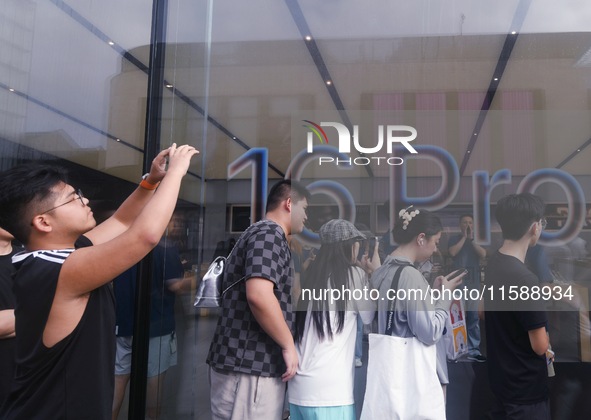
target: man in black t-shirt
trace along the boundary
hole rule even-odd
[[[496,217],[502,230],[504,241],[500,249],[489,259],[485,274],[487,291],[492,287],[493,299],[490,299],[492,293],[485,294],[485,322],[487,342],[488,368],[491,389],[498,398],[507,419],[532,419],[541,420],[550,419],[546,352],[549,347],[549,338],[547,332],[547,316],[538,301],[526,299],[510,302],[508,298],[509,290],[529,290],[538,285],[538,279],[524,264],[525,256],[528,248],[536,244],[545,225],[544,214],[544,202],[538,197],[528,193],[505,196],[497,203]],[[500,290],[504,290],[504,301],[500,294]]]
[[[26,250],[13,256],[12,260],[17,270],[14,280],[16,344],[16,363],[15,376],[8,397],[0,409],[0,418],[5,420],[42,418],[53,419],[110,419],[113,399],[113,377],[115,346],[115,312],[111,280],[143,258],[157,243],[166,228],[174,210],[182,179],[187,172],[191,159],[197,152],[193,147],[173,145],[154,158],[150,171],[137,188],[109,219],[97,226],[87,199],[69,183],[63,169],[37,163],[26,164],[12,168],[0,174],[0,226],[13,234],[17,240],[25,245]]]
[[[269,194],[265,219],[250,226],[239,238],[233,252],[229,255],[222,290],[237,282],[222,298],[222,312],[217,325],[207,358],[210,369],[211,401],[212,419],[281,419],[284,403],[285,383],[296,374],[298,360],[292,333],[292,325],[295,315],[292,310],[291,293],[293,278],[291,256],[287,239],[289,235],[299,233],[303,230],[309,193],[303,186],[288,180],[283,180],[274,185]]]

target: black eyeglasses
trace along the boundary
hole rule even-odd
[[[84,197],[81,190],[79,189],[75,190],[76,197],[66,202],[49,209],[39,214],[45,214],[51,211],[68,204],[78,199],[79,199],[83,206],[87,206],[86,205],[84,201]]]

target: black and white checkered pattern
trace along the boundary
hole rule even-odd
[[[280,347],[262,330],[252,313],[246,299],[246,280],[237,284],[224,295],[222,302],[222,314],[219,319],[206,362],[218,370],[238,372],[269,377],[279,377],[286,371]],[[288,326],[292,328],[295,315],[292,310],[291,293],[293,270],[291,266],[291,255],[285,234],[279,225],[269,220],[263,220],[252,225],[243,233],[228,260],[222,289],[243,277],[247,279],[256,277],[267,279],[275,283],[275,294]]]

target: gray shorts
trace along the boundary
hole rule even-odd
[[[281,378],[267,377],[229,372],[223,373],[217,372],[210,367],[209,372],[211,399],[212,420],[236,420],[281,419],[283,413],[286,384],[282,382]]]
[[[168,368],[177,364],[176,337],[175,332],[163,336],[150,338],[149,343],[148,370],[147,376],[150,377],[156,376],[166,371]],[[117,343],[115,365],[115,375],[126,375],[131,373],[132,349],[133,336],[126,336],[124,337],[117,337]]]

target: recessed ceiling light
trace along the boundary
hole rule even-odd
[[[468,150],[467,153],[470,154],[471,152],[471,150]]]
[[[582,149],[577,149],[577,152],[580,152],[581,150]]]
[[[108,44],[112,46],[115,44],[113,41],[108,41]]]
[[[511,34],[514,35],[516,34],[516,31],[512,31]]]
[[[117,139],[116,137],[116,141],[119,142],[122,140],[118,138]]]
[[[231,137],[235,140],[238,138],[235,136]]]
[[[16,90],[12,88],[9,88],[10,93],[11,92],[14,92]]]
[[[305,40],[307,41],[311,41],[312,39],[313,38],[309,35],[307,35],[306,37],[305,35]]]
[[[172,88],[174,86],[171,84],[166,84],[167,89],[168,88]]]
[[[331,80],[327,80],[326,83],[328,85],[332,85],[332,81]]]
[[[495,77],[494,80],[494,81],[498,81],[499,79]]]

